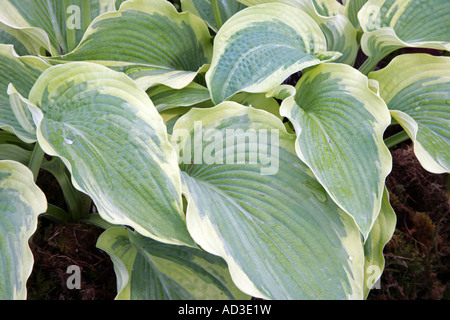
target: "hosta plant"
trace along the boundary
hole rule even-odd
[[[365,299],[384,269],[383,247],[391,239],[397,220],[384,182],[393,165],[389,148],[410,137],[417,157],[425,169],[433,173],[449,173],[450,163],[450,19],[448,0],[348,0],[343,3],[333,0],[186,0],[170,2],[165,0],[98,0],[38,1],[1,0],[0,27],[0,260],[0,299],[26,299],[26,281],[33,267],[33,258],[27,242],[36,229],[38,215],[60,223],[92,223],[105,228],[96,245],[110,255],[117,277],[117,299],[358,299]],[[42,169],[51,173],[60,184],[68,210],[47,202],[44,193],[35,184]],[[435,55],[423,53],[398,54],[402,48],[430,48]],[[392,125],[399,125],[404,130],[384,140],[384,132]],[[368,57],[362,65],[358,62],[364,54]]]

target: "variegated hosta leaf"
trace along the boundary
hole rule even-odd
[[[356,30],[350,21],[344,14],[344,7],[336,1],[322,0],[281,0],[282,2],[293,3],[300,8],[303,8],[320,26],[327,40],[327,49],[330,51],[336,51],[342,53],[342,56],[333,61],[337,63],[344,63],[349,65],[353,65],[359,48],[357,41],[357,32]]]
[[[361,71],[366,74],[374,68],[377,62],[381,60],[383,57],[397,49],[404,47],[418,47],[431,48],[450,51],[450,36],[448,18],[450,15],[450,8],[448,0],[369,0],[358,13],[358,18],[364,33],[361,39],[361,46],[363,51],[369,58],[361,68]]]
[[[325,16],[333,16],[339,14],[343,14],[344,12],[344,6],[339,3],[338,1],[322,0],[312,0],[313,3],[315,8],[320,15]]]
[[[327,40],[327,49],[330,51],[336,51],[342,53],[342,56],[333,61],[337,63],[344,63],[349,65],[353,65],[359,48],[357,41],[357,32],[356,30],[350,21],[344,14],[344,7],[336,1],[322,0],[282,0],[280,1],[290,3],[306,11],[320,26]]]
[[[250,297],[241,292],[232,281],[226,263],[219,257],[215,256],[196,248],[164,244],[142,236],[136,233],[129,231],[122,227],[115,227],[107,230],[100,236],[97,242],[97,247],[107,252],[113,261],[117,279],[118,294],[115,299],[122,300],[198,300],[249,299]]]
[[[79,46],[71,53],[57,60],[66,61],[89,61],[102,64],[124,72],[136,81],[144,91],[154,84],[160,83],[178,89],[183,88],[193,80],[198,72],[206,69],[205,65],[209,63],[212,52],[211,36],[205,22],[191,13],[178,13],[171,3],[165,0],[130,0],[122,4],[119,11],[103,14],[92,22]]]
[[[20,107],[24,101],[24,97],[27,98],[30,91],[35,82],[41,73],[50,66],[41,59],[33,56],[19,57],[14,50],[12,45],[0,45],[0,128],[6,130],[15,134],[24,141],[28,143],[32,143],[36,140],[35,131],[33,132],[28,125],[23,126],[27,121],[21,123],[14,112],[11,104],[16,104]]]
[[[35,142],[37,140],[36,135],[36,126],[30,108],[34,108],[32,107],[30,102],[19,93],[12,84],[9,84],[7,93],[10,99],[10,106],[14,115],[15,119],[20,126],[14,125],[13,129],[17,136],[21,138],[24,142],[31,143]]]
[[[228,98],[239,91],[254,92],[267,92],[278,86],[291,74],[309,66],[336,59],[341,54],[327,51],[327,44],[325,36],[316,21],[301,9],[282,3],[266,3],[247,8],[237,13],[224,24],[217,34],[214,40],[214,52],[211,66],[206,75],[206,79],[213,102],[218,103]]]
[[[168,131],[171,135],[173,126],[179,117],[185,114],[192,108],[209,108],[215,106],[209,98],[209,92],[207,88],[192,83],[185,88],[178,90],[172,89],[165,87],[156,86],[147,90],[153,102],[156,106],[168,128]],[[228,99],[231,101],[237,102],[246,106],[252,106],[259,109],[265,110],[273,114],[282,119],[279,113],[279,104],[273,97],[267,97],[262,93],[253,93],[239,92]],[[171,103],[181,105],[181,107],[177,107]],[[203,101],[207,95],[208,99]],[[180,95],[182,91],[184,94]],[[195,101],[199,102],[194,104]]]
[[[27,295],[26,282],[32,270],[34,261],[32,253],[28,245],[28,241],[37,228],[37,219],[39,214],[44,213],[47,209],[47,201],[45,195],[35,184],[31,171],[27,167],[17,162],[3,159],[0,163],[0,281],[0,300],[11,300],[26,299]]]
[[[392,237],[394,233],[396,225],[396,215],[389,202],[389,191],[385,188],[384,190],[382,204],[380,213],[364,245],[365,259],[365,270],[364,293],[366,298],[370,290],[376,282],[381,276],[385,265],[385,261],[383,253],[383,249]]]
[[[357,31],[347,17],[342,14],[340,14],[329,17],[317,16],[316,20],[317,20],[327,39],[327,46],[328,50],[342,52],[342,57],[337,58],[334,62],[338,63],[342,63],[350,65],[354,64],[358,52],[359,46],[357,40]]]
[[[128,1],[126,0],[115,0],[115,4],[116,10],[119,10],[120,6],[123,2]]]
[[[267,112],[233,102],[224,102],[218,106],[207,109],[192,109],[176,122],[172,141],[178,142],[185,196],[188,201],[186,217],[189,231],[193,238],[204,250],[224,258],[227,263],[234,282],[243,292],[253,296],[271,299],[329,299],[362,298],[362,289],[364,258],[360,232],[350,217],[339,209],[295,153],[295,136],[287,133],[281,120]]]
[[[13,160],[21,163],[25,165],[29,164],[31,158],[32,152],[24,149],[16,145],[12,144],[2,144],[1,148],[0,149],[0,160]]]
[[[333,61],[353,65],[359,48],[356,31],[352,24],[344,14],[344,7],[336,1],[331,0],[239,0],[243,3],[249,6],[258,4],[274,2],[279,3],[286,3],[303,10],[317,22],[325,35],[327,42],[327,50],[340,52],[343,55]]]
[[[263,93],[254,93],[240,92],[231,97],[229,100],[233,101],[246,106],[251,106],[255,108],[264,110],[274,115],[283,120],[283,117],[280,115],[279,110],[280,106],[278,102],[272,97],[268,97]]]
[[[167,86],[161,85],[157,85],[152,87],[147,90],[147,93],[151,99],[156,108],[160,112],[179,107],[188,107],[208,101],[210,98],[209,92],[207,88],[199,84],[192,82],[187,86],[181,89],[174,89]]]
[[[217,32],[218,30],[211,5],[211,0],[182,0],[181,3],[182,10],[191,12],[203,19],[213,31]],[[236,0],[219,0],[218,3],[221,19],[223,23],[236,13],[246,7],[245,5],[241,3]]]
[[[13,160],[21,163],[25,165],[29,164],[33,151],[35,145],[26,143],[19,139],[17,136],[6,131],[0,131],[0,146],[1,144],[0,153],[0,160]]]
[[[438,57],[425,54],[405,54],[397,57],[384,69],[370,73],[370,78],[378,80],[380,96],[385,100],[392,115],[405,130],[414,143],[414,152],[420,162],[425,169],[434,173],[441,173],[450,172],[450,57]]]
[[[308,165],[336,203],[355,220],[363,235],[366,239],[380,210],[385,179],[391,169],[391,156],[383,141],[383,133],[391,121],[388,109],[382,99],[369,89],[367,77],[351,67],[343,64],[323,64],[310,69],[304,73],[296,87],[297,91],[295,95],[283,101],[280,111],[281,115],[290,119],[294,126],[297,136],[296,150],[300,158]]]
[[[45,55],[45,48],[49,47],[48,37],[44,30],[37,28],[15,28],[8,25],[4,23],[0,20],[0,44],[10,44],[14,46],[14,50],[21,56],[28,55]]]
[[[345,14],[352,23],[353,25],[356,29],[360,29],[360,26],[358,18],[358,13],[364,5],[368,0],[349,0],[345,5]]]
[[[129,225],[144,235],[168,243],[193,244],[186,228],[182,207],[181,186],[176,152],[168,140],[164,123],[146,93],[125,75],[100,65],[86,62],[76,62],[50,67],[39,78],[30,93],[30,102],[42,109],[43,117],[38,126],[37,136],[40,145],[47,154],[61,157],[72,173],[72,180],[76,188],[90,196],[95,203],[101,216],[110,223]]]
[[[67,0],[63,1],[59,0],[30,0],[26,1],[20,0],[2,0],[2,9],[0,12],[0,28],[2,28],[4,36],[0,36],[1,41],[5,41],[9,38],[13,40],[12,44],[21,44],[26,48],[28,52],[34,54],[39,53],[39,46],[41,45],[53,55],[58,55],[67,53],[71,51],[77,46],[90,22],[99,15],[105,12],[115,10],[114,0]]]
[[[248,6],[257,5],[257,4],[273,2],[282,2],[291,4],[295,6],[298,6],[310,9],[316,9],[317,13],[323,16],[328,16],[328,17],[344,13],[344,7],[339,2],[331,0],[271,0],[237,0],[240,2]]]

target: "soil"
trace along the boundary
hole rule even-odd
[[[30,245],[35,261],[33,271],[27,283],[29,300],[113,300],[116,294],[116,280],[111,260],[107,254],[95,246],[98,237],[103,230],[95,226],[84,224],[75,224],[59,225],[44,219],[39,220],[38,230],[30,241]],[[70,265],[75,265],[80,268],[81,282],[80,289],[69,289],[67,282],[74,272],[67,272]]]
[[[381,288],[370,292],[369,299],[410,300],[420,299],[435,300],[445,300],[450,299],[450,288],[448,284],[450,276],[450,247],[449,243],[450,229],[449,221],[450,217],[449,184],[449,176],[445,174],[438,175],[429,173],[423,169],[414,154],[411,143],[404,143],[395,150],[391,150],[393,158],[393,169],[386,182],[389,191],[391,204],[397,216],[396,230],[392,239],[386,246],[384,252],[386,264],[384,272],[381,278]]]

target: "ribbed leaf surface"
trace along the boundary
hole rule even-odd
[[[281,115],[288,117],[294,125],[298,137],[296,147],[298,155],[311,169],[317,178],[340,207],[354,218],[364,237],[366,238],[380,210],[385,178],[391,170],[391,156],[383,141],[383,134],[390,122],[389,112],[383,100],[369,89],[367,77],[351,67],[343,64],[323,64],[310,69],[305,73],[296,86],[297,91],[295,95],[283,101],[280,111]]]
[[[370,78],[377,80],[379,84],[380,95],[386,102],[393,116],[404,128],[414,143],[414,152],[420,162],[425,169],[434,173],[443,173],[450,172],[450,57],[437,57],[425,54],[409,54],[396,57],[387,67],[379,71],[370,73]]]
[[[38,124],[38,140],[43,150],[48,154],[61,157],[70,169],[74,185],[93,199],[102,217],[110,223],[129,225],[144,235],[165,242],[172,243],[193,244],[185,225],[181,199],[181,187],[175,150],[168,140],[164,123],[146,93],[125,75],[100,65],[86,62],[76,62],[52,67],[43,73],[34,86],[30,94],[30,102],[42,109],[41,120]]]
[[[34,182],[32,173],[28,168],[17,162],[3,159],[0,163],[0,274],[0,300],[11,300],[26,299],[27,295],[26,282],[32,270],[34,261],[33,256],[28,244],[29,239],[35,231],[37,227],[37,219],[39,214],[44,213],[47,209],[47,201],[43,192],[38,188]]]
[[[118,294],[115,299],[147,300],[198,300],[249,299],[249,297],[238,290],[232,281],[225,262],[219,257],[210,254],[199,249],[182,246],[177,246],[160,243],[127,230],[121,227],[107,229],[97,240],[97,246],[108,253],[114,262],[115,269],[118,276]]]
[[[233,102],[225,102],[211,109],[192,109],[177,122],[174,128],[174,136],[185,137],[180,144],[180,157],[185,158],[182,163],[184,191],[188,201],[187,216],[188,229],[194,239],[204,250],[223,257],[228,264],[233,280],[241,290],[253,296],[274,299],[361,299],[364,259],[360,233],[350,217],[339,209],[316,180],[311,175],[307,167],[298,159],[294,149],[295,136],[288,134],[279,118],[265,111],[243,106]],[[203,162],[197,162],[200,152],[204,157]],[[257,142],[251,133],[261,135]],[[215,161],[208,160],[208,155],[215,156]]]

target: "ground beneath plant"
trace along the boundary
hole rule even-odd
[[[393,169],[387,180],[391,203],[397,215],[397,224],[395,234],[384,250],[386,265],[381,281],[381,288],[372,290],[368,299],[410,300],[415,299],[450,299],[450,288],[448,284],[450,273],[449,245],[450,225],[450,209],[447,175],[435,175],[424,170],[416,159],[410,142],[401,144],[397,149],[392,150],[393,162]],[[98,227],[84,224],[58,225],[43,218],[39,218],[38,229],[30,242],[35,261],[33,272],[28,281],[28,299],[61,300],[107,300],[114,299],[116,292],[116,280],[112,263],[108,255],[95,246],[96,240],[103,230]],[[49,202],[63,206],[60,191],[48,175],[42,174],[38,182],[48,195]],[[72,273],[67,273],[67,268],[72,265],[80,266],[81,273],[81,289],[69,289],[66,282]]]
[[[415,156],[410,143],[405,143],[392,152],[393,160],[393,169],[386,182],[389,191],[391,204],[397,214],[397,221],[396,230],[393,237],[384,250],[386,265],[381,281],[381,288],[370,292],[369,299],[411,300],[415,299],[444,300],[450,299],[450,289],[449,285],[450,271],[450,247],[449,243],[450,227],[449,176],[445,174],[440,175],[432,174],[424,170]]]
[[[84,224],[73,224],[61,225],[53,223],[45,219],[39,219],[39,228],[30,242],[35,261],[33,271],[27,283],[28,291],[28,299],[33,300],[107,300],[114,299],[116,292],[116,282],[112,262],[107,254],[95,246],[98,237],[104,230],[95,226]],[[68,289],[73,282],[69,277],[74,273],[67,268],[74,265],[80,267],[80,288]]]

